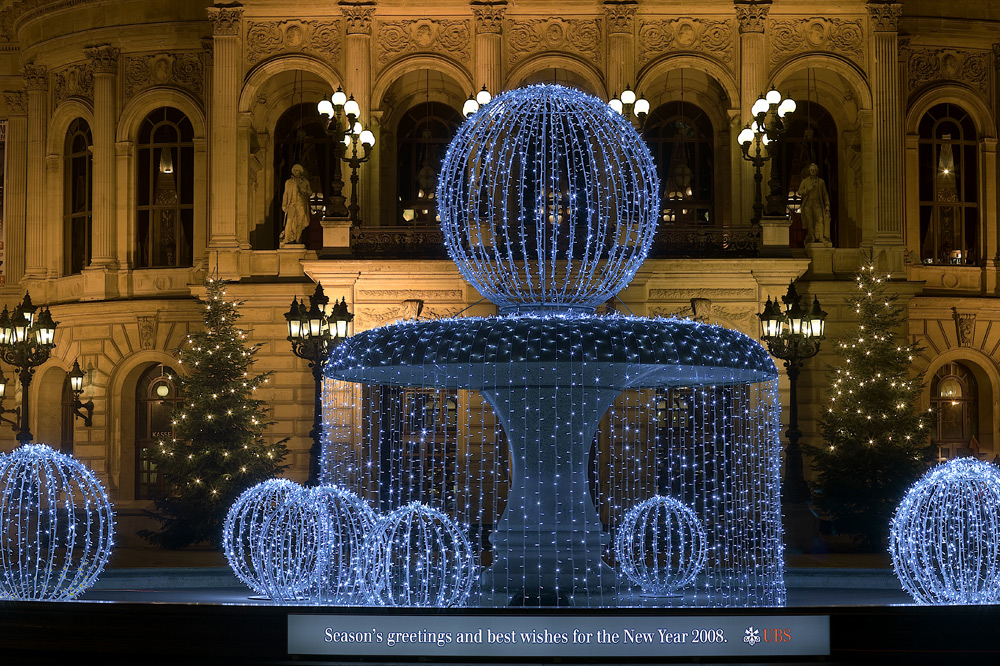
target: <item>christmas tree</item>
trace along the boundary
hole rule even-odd
[[[857,293],[848,299],[858,317],[857,329],[838,342],[836,352],[844,361],[841,366],[831,369],[831,400],[819,421],[825,445],[804,447],[813,457],[813,466],[819,475],[814,490],[814,504],[829,515],[837,531],[857,537],[866,547],[877,548],[884,542],[893,512],[911,484],[925,472],[934,448],[928,443],[929,428],[928,413],[920,410],[918,406],[923,378],[912,371],[912,362],[920,348],[896,341],[897,329],[904,319],[903,307],[896,305],[896,296],[888,293],[888,276],[879,276],[872,264],[861,268],[857,276]]]
[[[282,462],[287,453],[284,440],[269,444],[262,437],[268,425],[266,403],[254,397],[257,390],[268,382],[270,372],[252,376],[250,371],[261,344],[246,345],[246,332],[236,327],[241,303],[226,300],[226,281],[208,279],[206,299],[198,301],[204,306],[204,330],[189,335],[177,355],[181,366],[187,370],[175,379],[183,401],[172,415],[172,440],[161,442],[149,452],[158,472],[164,476],[168,492],[154,500],[157,512],[148,514],[161,524],[161,530],[139,532],[148,542],[167,548],[180,548],[194,543],[208,542],[216,546],[220,544],[224,519],[231,505],[245,489],[273,476],[285,467]]]

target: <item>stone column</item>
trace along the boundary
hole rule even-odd
[[[360,119],[363,125],[375,133],[377,129],[371,125],[371,50],[373,19],[375,8],[375,2],[353,2],[341,1],[340,6],[346,23],[345,92],[349,95],[353,95],[360,107]],[[359,217],[362,224],[369,225],[378,223],[371,217],[370,196],[374,171],[368,162],[359,169],[358,197],[360,209]],[[350,173],[345,163],[344,181],[348,183],[345,195],[350,200],[349,179]],[[380,146],[379,136],[376,132],[376,144],[373,150],[379,150]]]
[[[27,155],[27,94],[23,91],[3,91],[8,112],[6,140],[6,182],[3,243],[4,243],[3,270],[3,280],[8,284],[14,284],[20,281],[24,274],[25,266],[25,229],[27,192],[26,181]]]
[[[46,272],[45,197],[40,195],[44,192],[46,141],[48,114],[48,73],[46,66],[29,63],[21,69],[27,91],[27,164],[25,226],[25,278],[45,278]],[[55,236],[61,238],[62,233]]]
[[[607,0],[604,5],[608,29],[607,56],[608,67],[606,71],[608,95],[620,95],[626,86],[630,86],[638,95],[635,67],[636,56],[635,47],[634,19],[638,3],[628,0]]]
[[[507,8],[506,0],[489,2],[474,0],[471,5],[475,20],[476,31],[475,52],[475,76],[472,93],[477,93],[484,84],[494,97],[502,91],[504,83],[504,72],[502,58],[502,30],[503,18]]]
[[[735,0],[734,7],[739,24],[740,94],[740,120],[738,124],[741,129],[750,119],[750,111],[753,104],[761,94],[767,91],[767,59],[764,30],[771,3],[771,0]],[[740,202],[739,217],[733,222],[738,225],[748,225],[753,213],[753,204],[755,196],[754,167],[743,158],[734,136],[731,142],[732,158],[742,164],[740,183]],[[765,172],[764,183],[768,179]],[[762,192],[762,196],[766,196],[766,192]]]
[[[237,186],[237,109],[239,92],[242,86],[241,47],[242,6],[235,5],[217,5],[206,9],[213,26],[213,59],[210,114],[211,128],[208,250],[213,251],[224,250],[218,254],[220,276],[239,274],[235,250],[250,248],[245,238],[241,244],[237,231],[236,216]]]
[[[898,63],[898,23],[902,7],[899,3],[871,0],[867,6],[872,30],[872,41],[870,70],[874,120],[874,151],[877,162],[874,169],[877,196],[875,213],[876,235],[874,239],[867,239],[881,245],[903,244],[902,205],[902,109]]]
[[[989,156],[994,160],[992,164],[993,172],[993,178],[989,180],[983,179],[984,186],[983,191],[993,191],[992,201],[993,207],[982,211],[988,236],[992,239],[992,245],[988,246],[984,243],[983,256],[987,264],[986,292],[994,294],[1000,293],[1000,241],[998,235],[1000,224],[1000,210],[997,206],[999,196],[995,193],[1000,193],[1000,164],[995,163],[998,156],[994,143],[994,152]],[[995,121],[1000,128],[1000,43],[992,45],[995,71],[994,80],[994,109]]]
[[[116,101],[116,83],[120,50],[108,45],[85,49],[94,71],[94,102],[92,199],[93,221],[92,252],[91,267],[117,268],[115,222],[115,131],[117,118]]]

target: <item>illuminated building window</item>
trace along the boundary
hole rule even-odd
[[[791,240],[793,246],[802,247],[808,229],[803,229],[800,214],[799,184],[808,174],[810,164],[817,164],[818,176],[824,181],[830,202],[830,238],[834,245],[840,247],[856,247],[859,238],[848,238],[850,232],[845,229],[843,235],[838,222],[839,194],[837,128],[834,119],[826,109],[817,103],[807,100],[797,101],[797,109],[786,121],[786,132],[778,143],[776,166],[778,170],[781,196],[787,199],[787,209],[792,219]]]
[[[662,222],[680,224],[706,224],[715,221],[714,196],[713,126],[707,115],[694,104],[683,102],[672,102],[660,106],[651,113],[644,127],[643,136],[656,162],[662,190]]]
[[[437,224],[437,211],[435,193],[441,162],[450,142],[463,118],[459,112],[444,104],[436,102],[426,102],[414,106],[403,116],[398,125],[397,168],[399,203],[398,224]]]
[[[86,121],[78,117],[71,124],[67,132],[64,153],[64,219],[65,265],[64,270],[66,274],[78,274],[90,264],[92,251],[92,175],[93,170],[92,139],[91,131]]]
[[[976,381],[970,370],[960,363],[949,363],[942,367],[934,376],[931,382],[931,405],[937,416],[937,427],[934,439],[939,451],[939,460],[945,460],[953,457],[978,453],[978,394]]]
[[[158,442],[172,437],[171,414],[180,402],[176,386],[173,380],[175,372],[170,368],[161,364],[150,368],[140,377],[136,391],[135,477],[135,499],[151,499],[162,494],[165,489],[165,481],[150,458],[149,452]]]

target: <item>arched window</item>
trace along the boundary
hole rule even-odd
[[[138,134],[137,185],[137,247],[136,264],[137,268],[188,267],[192,265],[193,252],[194,184],[194,162],[193,128],[189,119],[176,108],[164,107],[151,112],[141,123]]]
[[[818,166],[818,176],[824,181],[830,201],[830,238],[835,246],[839,246],[838,201],[837,129],[834,119],[826,109],[817,103],[807,100],[798,102],[796,111],[786,121],[786,131],[779,141],[775,167],[780,179],[777,184],[780,188],[778,195],[786,200],[792,223],[790,234],[790,245],[802,248],[807,230],[803,229],[799,211],[799,198],[797,193],[801,182],[811,163]]]
[[[644,127],[643,135],[657,163],[662,189],[662,222],[678,224],[709,224],[715,221],[714,201],[713,126],[707,115],[695,105],[684,102],[670,102],[659,107],[651,113]]]
[[[978,167],[976,154],[977,134],[970,115],[956,105],[945,103],[934,106],[922,118],[919,125],[919,183],[921,258],[925,264],[975,264],[979,259]]]
[[[412,107],[399,121],[397,134],[397,178],[399,198],[397,220],[399,224],[437,224],[435,193],[439,171],[447,147],[463,119],[459,112],[445,104],[437,102],[425,102]]]
[[[939,451],[939,460],[945,460],[958,455],[971,455],[979,451],[978,405],[978,393],[976,381],[970,370],[960,363],[948,363],[936,372],[931,382],[931,406],[937,417],[937,426],[934,439]]]
[[[175,372],[167,366],[160,364],[149,368],[139,379],[136,390],[135,477],[135,499],[151,499],[163,493],[165,489],[165,481],[150,458],[149,452],[158,442],[172,437],[171,414],[181,401],[174,380]]]
[[[78,118],[71,123],[67,132],[64,151],[64,272],[68,274],[78,274],[91,263],[92,217],[92,175],[93,169],[92,142],[92,134],[88,124],[83,118]]]

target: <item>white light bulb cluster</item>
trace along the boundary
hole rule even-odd
[[[63,600],[75,598],[94,584],[107,563],[113,548],[114,519],[112,506],[102,484],[93,473],[78,461],[43,444],[26,444],[8,454],[0,455],[0,599],[27,600]]]
[[[616,562],[625,576],[649,593],[671,595],[692,584],[705,564],[707,535],[701,522],[693,510],[671,497],[656,495],[636,505],[627,512],[618,526],[615,541]]]
[[[236,577],[258,594],[266,594],[260,575],[254,567],[253,551],[260,542],[260,534],[264,524],[282,505],[290,493],[300,490],[301,486],[287,479],[269,479],[244,491],[230,509],[223,526],[223,544],[226,558]]]
[[[891,525],[889,547],[895,571],[905,591],[921,604],[1000,604],[1000,470],[994,465],[971,458],[955,458],[932,469],[913,485],[897,509]]]

